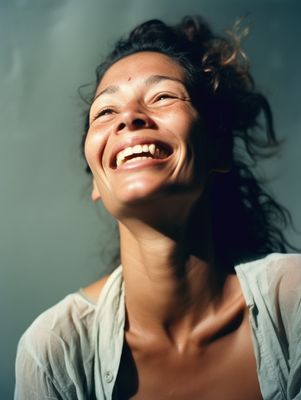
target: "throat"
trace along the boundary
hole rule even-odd
[[[227,337],[238,330],[245,316],[246,306],[237,277],[233,275],[226,280],[222,294],[217,298],[213,298],[212,292],[204,290],[189,296],[185,290],[185,285],[172,293],[168,293],[168,288],[161,287],[161,291],[151,290],[153,297],[145,296],[147,291],[145,287],[140,289],[145,293],[138,298],[130,296],[126,298],[127,318],[126,331],[135,338],[141,338],[142,343],[148,340],[154,345],[157,340],[161,340],[173,347],[179,354],[184,353],[193,342],[197,347],[202,348]]]

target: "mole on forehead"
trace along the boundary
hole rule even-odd
[[[132,76],[128,77],[128,81],[131,81],[132,77],[130,77]]]

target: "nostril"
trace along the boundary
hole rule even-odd
[[[126,125],[126,124],[122,122],[121,124],[120,122],[120,126],[119,124],[118,129],[119,131],[124,129]]]
[[[130,130],[136,130],[143,129],[152,125],[149,119],[145,116],[141,116],[137,113],[134,113],[137,115],[132,115],[132,113],[128,113],[128,114],[123,115],[117,126],[117,131],[120,132],[126,128]]]
[[[136,118],[138,119],[134,119],[132,123],[134,123],[132,124],[138,127],[141,127],[145,125],[147,123],[142,119]]]

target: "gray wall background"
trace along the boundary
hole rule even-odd
[[[297,227],[301,231],[300,186],[301,112],[300,102],[301,84],[300,19],[301,3],[296,0],[87,0],[0,0],[0,225],[0,310],[1,332],[0,399],[12,399],[14,379],[14,360],[17,341],[23,331],[38,314],[70,292],[88,284],[104,273],[107,260],[101,253],[100,242],[104,243],[108,251],[112,245],[111,220],[103,218],[101,207],[94,206],[89,198],[89,181],[84,172],[79,150],[84,106],[77,93],[78,86],[93,81],[95,67],[116,39],[139,22],[154,17],[175,23],[181,16],[189,14],[203,14],[218,31],[232,26],[238,17],[249,13],[248,23],[253,31],[244,46],[251,59],[251,68],[260,88],[270,99],[274,112],[277,131],[286,141],[280,155],[272,161],[265,162],[259,167],[272,179],[268,185],[279,201],[289,208]],[[287,233],[295,244],[300,244],[300,238],[292,231]]]

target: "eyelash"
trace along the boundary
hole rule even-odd
[[[108,111],[110,113],[106,115],[110,115],[110,114],[115,111],[111,108],[106,108],[104,109],[103,109],[96,113],[97,114],[93,117],[93,121],[102,116],[105,116]]]
[[[177,98],[177,96],[169,93],[160,93],[154,98],[154,102],[166,99],[173,99]],[[92,122],[99,118],[100,117],[105,116],[108,111],[108,114],[106,115],[111,115],[114,111],[113,109],[108,107],[101,110],[94,116]]]
[[[175,95],[173,95],[169,93],[160,93],[160,94],[156,96],[154,100],[156,101],[160,101],[163,97],[163,100],[167,98],[171,98],[172,99],[178,97]]]

